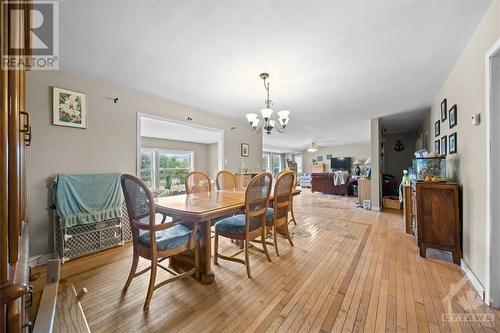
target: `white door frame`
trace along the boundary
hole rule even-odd
[[[500,56],[500,38],[486,54],[485,57],[486,97],[485,105],[486,107],[485,113],[486,117],[486,145],[487,149],[486,154],[486,174],[487,178],[486,191],[487,225],[486,226],[486,255],[487,259],[486,272],[486,279],[485,288],[486,290],[485,301],[488,305],[490,304],[491,284],[490,278],[491,270],[490,264],[491,260],[491,249],[492,215],[492,208],[491,204],[492,200],[491,190],[492,176],[492,160],[491,151],[492,147],[491,142],[492,120],[492,91],[491,93],[492,85],[492,59],[496,56]]]
[[[219,135],[217,143],[218,143],[218,170],[224,170],[224,130],[201,125],[158,116],[141,113],[137,112],[137,121],[136,154],[136,175],[139,175],[140,171],[140,159],[139,159],[141,147],[141,119],[146,118],[155,119],[167,122],[185,125],[191,126],[192,127],[215,132]]]

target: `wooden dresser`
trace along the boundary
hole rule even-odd
[[[417,238],[420,256],[425,257],[427,248],[433,248],[452,252],[454,264],[459,264],[462,256],[462,241],[461,237],[462,233],[460,187],[458,183],[430,183],[418,182],[412,184],[411,191],[411,215],[414,232]]]

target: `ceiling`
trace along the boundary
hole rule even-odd
[[[246,113],[258,111],[263,105],[265,94],[259,72],[270,72],[271,96],[276,110],[290,109],[291,118],[287,133],[264,136],[264,144],[286,148],[306,148],[314,139],[322,144],[339,144],[369,141],[369,118],[427,108],[444,83],[492,0],[318,0],[312,1],[300,0],[221,0],[115,1],[60,1],[60,61],[62,69],[162,97],[216,114],[243,119]]]
[[[192,142],[207,144],[217,143],[222,136],[221,132],[219,131],[197,127],[187,124],[165,120],[147,117],[141,117],[140,128],[142,137],[158,138],[162,139]]]
[[[427,115],[428,115],[431,109],[426,109],[418,110],[385,116],[380,118],[380,124],[383,129],[385,129],[387,134],[393,134],[404,133],[408,132],[417,131]]]

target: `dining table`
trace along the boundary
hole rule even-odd
[[[197,228],[201,234],[200,241],[200,263],[201,263],[199,280],[204,284],[211,284],[214,280],[214,275],[211,265],[211,221],[237,213],[243,213],[245,208],[245,189],[238,189],[234,190],[218,190],[210,192],[205,192],[185,194],[163,197],[155,199],[155,207],[157,212],[168,216],[178,223],[187,224]],[[194,265],[194,260],[192,255],[179,255],[172,259],[170,264],[172,268],[177,270],[181,267],[180,263],[191,266]],[[292,198],[301,193],[300,189],[294,189],[292,192]],[[274,200],[274,194],[271,190],[270,203]],[[293,211],[291,209],[292,218],[294,221]]]

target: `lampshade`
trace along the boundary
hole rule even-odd
[[[363,163],[357,159],[356,159],[353,164],[354,165],[359,165]]]
[[[250,123],[252,123],[256,120],[257,120],[258,115],[254,113],[248,113],[250,114],[246,114],[247,121]]]
[[[274,127],[275,126],[275,122],[272,118],[270,121],[269,119],[269,125],[270,127]]]
[[[271,116],[273,112],[273,110],[268,108],[264,108],[266,109],[261,109],[261,113],[263,118],[265,118],[269,119]]]
[[[257,129],[259,125],[260,121],[259,119],[254,119],[251,123],[252,130],[253,129]]]
[[[364,164],[367,165],[371,165],[371,157],[368,157]]]
[[[279,111],[278,114],[279,119],[288,119],[289,117],[289,115],[290,111],[286,110],[281,110],[283,111]]]

